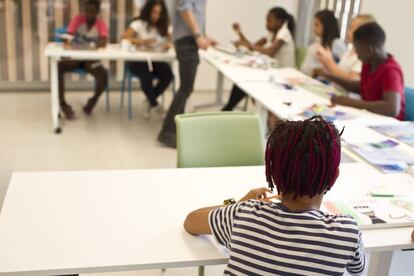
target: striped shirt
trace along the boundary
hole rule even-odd
[[[224,272],[225,275],[342,275],[346,271],[352,275],[360,275],[365,268],[365,255],[361,239],[361,234],[356,223],[351,217],[345,216],[331,215],[319,210],[301,211],[291,211],[281,204],[251,200],[212,210],[209,215],[209,222],[213,235],[218,242],[230,250],[229,262]]]

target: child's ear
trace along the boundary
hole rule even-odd
[[[333,179],[334,179],[334,184],[339,176],[340,172],[340,171],[339,167],[338,167],[335,172]]]

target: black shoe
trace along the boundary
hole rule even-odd
[[[88,115],[92,115],[91,114],[97,102],[98,101],[94,98],[90,98],[87,102],[87,103],[83,108],[84,113]]]
[[[176,142],[176,134],[174,133],[168,132],[164,132],[162,130],[158,136],[158,141],[162,144],[170,148],[174,148],[175,149],[177,147]]]
[[[65,103],[63,104],[61,104],[61,108],[60,109],[63,113],[65,117],[69,120],[75,120],[76,118],[75,112],[73,110],[71,106]]]

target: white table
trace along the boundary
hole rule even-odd
[[[298,87],[293,90],[288,90],[282,86],[269,81],[271,77],[279,83],[286,83],[285,79],[292,78],[297,78],[301,79],[310,78],[296,69],[292,68],[270,69],[266,70],[248,67],[239,65],[237,56],[224,53],[211,47],[208,51],[202,51],[202,57],[217,70],[219,75],[216,94],[216,99],[222,99],[223,81],[225,77],[241,88],[248,96],[256,100],[256,111],[261,119],[263,131],[267,129],[267,112],[269,111],[281,118],[287,119],[298,118],[297,114],[314,104],[320,104],[325,105],[330,104],[329,95],[322,96]],[[357,115],[355,120],[349,120],[349,124],[357,123],[363,125],[383,123],[393,123],[398,121],[395,119],[375,114],[364,110],[360,110],[353,108],[337,106],[336,109]]]
[[[50,59],[51,85],[51,106],[53,126],[55,133],[60,133],[62,130],[59,123],[59,110],[58,83],[58,62],[63,59],[82,60],[110,60],[133,61],[159,61],[172,63],[175,59],[175,51],[172,49],[167,52],[154,52],[140,51],[132,52],[121,49],[120,44],[109,44],[106,48],[95,50],[76,50],[64,49],[61,43],[49,43],[45,50],[45,55]]]
[[[77,273],[91,273],[223,264],[227,262],[228,255],[224,249],[216,244],[211,237],[203,236],[199,237],[191,236],[184,231],[182,224],[188,212],[200,207],[220,204],[223,199],[231,197],[241,198],[249,189],[265,185],[264,166],[253,167],[213,168],[116,171],[55,172],[33,173],[13,173],[0,218],[0,275],[57,275]],[[410,240],[410,228],[397,228],[395,229],[371,230],[363,231],[363,238],[367,251],[373,254],[370,275],[387,275],[392,251],[414,247]],[[341,164],[341,175],[331,194],[345,196],[364,191],[372,180],[382,177],[379,173],[362,163]]]

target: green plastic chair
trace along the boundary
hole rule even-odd
[[[198,113],[179,115],[175,118],[177,129],[177,168],[202,167],[250,166],[264,165],[264,137],[262,133],[258,116],[250,112],[217,112],[213,113]]]
[[[295,49],[295,53],[296,65],[297,68],[301,68],[302,65],[304,61],[306,56],[307,48],[303,47],[299,47]]]

